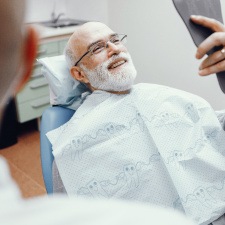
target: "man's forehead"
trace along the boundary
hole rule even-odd
[[[87,22],[78,28],[71,37],[69,41],[70,45],[75,49],[76,53],[76,54],[80,55],[81,54],[85,51],[87,51],[88,47],[89,46],[94,43],[98,41],[102,40],[109,37],[111,34],[115,34],[114,33],[109,27],[102,23],[98,22]]]
[[[84,24],[81,28],[80,39],[82,39],[84,41],[89,43],[100,40],[103,38],[107,37],[114,33],[109,27],[102,23],[98,22],[91,22]]]
[[[88,33],[97,33],[105,30],[106,31],[112,31],[108,26],[100,22],[88,22],[84,24],[80,27],[84,32],[85,34],[85,32]]]

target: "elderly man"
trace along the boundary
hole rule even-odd
[[[82,43],[79,42],[84,39],[76,37],[74,33],[69,43],[71,47],[67,49],[66,53],[68,64],[71,69],[71,73],[74,78],[86,84],[87,80],[82,80],[85,78],[82,76],[80,76],[80,69],[83,69],[86,74],[89,74],[85,67],[87,59],[84,58],[90,58],[89,62],[92,66],[87,65],[87,68],[91,69],[95,67],[96,63],[95,61],[93,64],[92,60],[95,60],[95,57],[89,57],[92,55],[98,54],[99,49],[97,51],[92,48],[88,50],[84,55],[81,49],[84,47]],[[201,16],[192,16],[191,18],[193,22],[211,29],[215,32],[202,43],[198,48],[196,54],[196,59],[202,59],[205,54],[211,49],[216,46],[225,46],[225,26],[218,21],[208,18]],[[199,75],[208,75],[214,73],[220,72],[225,70],[225,47],[220,51],[218,51],[204,59],[199,68]],[[99,80],[92,81],[91,76],[87,77],[93,85],[99,85]],[[78,47],[74,53],[73,46],[76,42]],[[130,68],[132,71],[130,76],[134,76],[134,68]],[[120,88],[117,85],[122,85],[123,85],[120,81],[119,84],[116,85],[116,89]],[[96,87],[91,87],[88,85],[92,91],[96,89]],[[103,87],[97,87],[99,89],[108,90]],[[113,48],[116,46],[109,45],[109,49]],[[124,36],[122,42],[126,40],[126,36]],[[79,64],[81,60],[83,60],[83,64]],[[108,58],[110,55],[113,50],[109,52]],[[85,36],[87,42],[89,37]],[[83,54],[79,60],[78,57]],[[111,90],[115,89],[114,85]],[[97,32],[102,32],[102,29]],[[118,48],[116,51],[120,51]],[[92,33],[92,30],[89,31]],[[123,52],[123,48],[121,51]]]
[[[134,67],[130,56],[127,50],[123,44],[126,40],[126,35],[117,35],[105,25],[101,23],[90,22],[85,25],[75,33],[74,33],[69,42],[69,47],[66,51],[66,55],[71,71],[72,76],[77,80],[87,85],[91,91],[98,90],[105,90],[117,94],[124,94],[128,93],[136,76],[136,71]],[[109,49],[105,52],[105,48]],[[79,31],[84,29],[84,32]]]
[[[181,215],[155,207],[149,207],[138,204],[132,205],[120,202],[87,201],[80,199],[69,199],[63,196],[45,197],[27,200],[23,200],[16,185],[12,180],[6,163],[4,159],[0,156],[0,224],[9,225],[31,225],[52,224],[56,225],[69,224],[121,224],[136,224],[141,223],[146,225],[151,223],[158,224],[184,224],[189,225],[193,224]],[[2,0],[0,3],[0,19],[1,23],[0,30],[0,93],[0,116],[2,117],[5,102],[14,93],[19,90],[29,77],[33,62],[36,54],[37,36],[35,32],[32,28],[22,27],[25,2],[22,0]]]
[[[185,213],[199,224],[206,224],[212,222],[225,212],[225,202],[223,197],[225,193],[224,184],[225,160],[223,148],[225,144],[225,134],[213,110],[203,99],[188,93],[170,88],[151,84],[144,84],[132,85],[137,73],[127,49],[124,44],[126,39],[126,35],[117,34],[104,24],[97,22],[89,22],[77,29],[70,39],[65,50],[66,57],[72,76],[77,80],[85,84],[92,92],[78,109],[70,121],[61,127],[47,134],[53,145],[53,153],[64,185],[68,194],[80,196],[111,199],[118,198],[147,202],[175,208]]]

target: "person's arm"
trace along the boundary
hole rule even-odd
[[[9,211],[12,207],[14,205],[21,201],[21,195],[20,191],[11,176],[9,168],[5,159],[0,156],[0,198],[1,206],[0,219],[1,217],[1,213],[5,214],[4,213]]]
[[[199,69],[199,75],[203,76],[211,74],[220,72],[225,70],[225,27],[223,24],[216,20],[209,18],[201,16],[191,16],[191,20],[195,23],[206,27],[211,29],[211,30],[215,32],[211,35],[200,44],[197,50],[196,54],[196,58],[198,59],[202,59],[206,54],[211,49],[216,46],[223,46],[222,50],[217,51],[212,54],[204,59],[201,63]]]

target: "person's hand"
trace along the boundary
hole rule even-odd
[[[205,54],[214,47],[217,46],[222,46],[224,47],[220,50],[215,52],[209,56],[204,59],[201,63],[199,69],[199,75],[201,75],[202,76],[220,72],[225,70],[225,26],[217,20],[201,16],[191,16],[191,20],[195,23],[206,27],[211,29],[211,30],[215,32],[202,42],[199,46],[196,53],[196,58],[198,59],[202,59]]]

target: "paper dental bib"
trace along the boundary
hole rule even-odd
[[[49,138],[53,145],[53,152],[62,180],[69,195],[73,194],[84,197],[105,198],[109,199],[114,198],[147,202],[180,210],[199,224],[208,224],[216,219],[225,212],[225,135],[213,110],[206,101],[192,94],[158,85],[144,84],[139,84],[134,86],[130,94],[124,95],[116,95],[101,91],[95,91],[87,98],[68,123],[57,129],[48,133]]]

